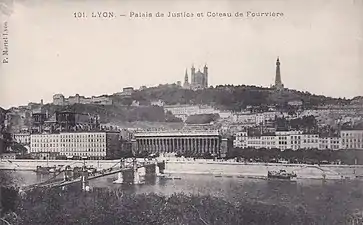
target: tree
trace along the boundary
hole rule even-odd
[[[187,118],[186,123],[191,124],[205,124],[209,123],[213,121],[215,121],[219,118],[219,114],[198,114],[196,115],[192,115]]]

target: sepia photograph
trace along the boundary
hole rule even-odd
[[[102,0],[0,0],[0,225],[234,225],[360,225],[363,221],[363,0]]]

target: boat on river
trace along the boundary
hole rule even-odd
[[[37,166],[35,171],[36,173],[45,174],[55,173],[57,171],[55,166],[53,167],[47,167]]]
[[[158,176],[160,179],[171,180],[181,180],[181,177],[175,177],[169,174],[168,175],[164,174],[162,174]]]
[[[293,172],[290,173],[285,170],[281,170],[277,171],[268,171],[268,177],[267,175],[268,179],[274,180],[272,179],[283,180],[296,180],[297,175]]]

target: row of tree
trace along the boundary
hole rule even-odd
[[[301,149],[297,150],[287,149],[283,151],[279,149],[265,149],[263,148],[259,149],[245,148],[247,149],[235,148],[230,150],[227,155],[227,158],[242,158],[249,161],[250,160],[262,162],[276,162],[280,160],[285,160],[291,163],[312,163],[316,164],[323,163],[329,163],[356,164],[363,164],[363,152],[360,150],[329,150],[307,149]]]
[[[88,193],[81,193],[78,187],[67,191],[63,191],[56,189],[37,189],[29,192],[25,195],[21,197],[14,197],[16,207],[11,207],[17,216],[8,215],[4,217],[10,224],[17,225],[66,224],[86,224],[90,225],[107,224],[131,224],[144,225],[153,224],[157,225],[176,224],[260,224],[268,225],[277,224],[287,224],[291,225],[298,224],[314,224],[319,220],[299,206],[293,207],[287,207],[283,205],[278,206],[266,203],[251,202],[241,199],[234,203],[228,201],[221,198],[209,196],[201,196],[181,194],[175,194],[168,196],[153,194],[126,194],[120,190],[112,191],[105,189],[97,189]]]
[[[287,161],[290,163],[329,164],[333,163],[346,164],[348,165],[359,164],[363,165],[363,151],[359,150],[333,150],[325,149],[327,150],[311,149],[300,149],[296,150],[288,149],[282,151],[276,148],[270,149],[261,148],[259,149],[251,148],[231,148],[227,153],[225,159],[232,159],[236,158],[239,160],[261,162],[272,162]],[[183,151],[179,151],[175,153],[175,157],[195,158],[212,159],[221,156],[217,154],[212,154],[209,152]],[[158,157],[159,153],[153,154],[147,151],[143,151],[134,154],[130,152],[124,152],[122,157],[137,157],[146,158],[151,156]]]
[[[105,105],[77,104],[72,105],[68,106],[57,106],[48,104],[50,105],[44,105],[44,109],[47,110],[50,115],[54,114],[57,110],[60,111],[64,110],[93,115],[100,115],[100,123],[121,122],[149,121],[152,122],[181,122],[181,119],[177,118],[170,113],[165,113],[163,107],[153,106],[134,107],[130,106],[110,105]]]
[[[254,106],[279,105],[284,107],[288,101],[299,99],[304,103],[304,107],[310,108],[326,104],[349,104],[349,100],[332,98],[323,96],[313,95],[307,92],[302,92],[291,90],[275,91],[271,89],[262,87],[239,85],[240,86],[226,85],[220,85],[214,88],[212,87],[202,90],[194,91],[166,85],[162,85],[158,87],[148,88],[141,91],[134,92],[132,95],[132,99],[141,102],[150,102],[153,100],[158,99],[162,100],[167,104],[203,104],[214,105],[222,108],[239,111],[249,105]]]
[[[219,114],[198,114],[196,115],[192,115],[187,118],[186,123],[189,124],[206,124],[210,123],[219,119]]]

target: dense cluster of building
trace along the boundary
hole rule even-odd
[[[93,96],[89,98],[77,94],[74,96],[70,96],[67,98],[63,97],[65,96],[61,94],[56,94],[54,95],[53,96],[53,104],[56,105],[60,105],[64,106],[64,105],[83,104],[93,104],[108,105],[112,105],[112,100],[110,97],[106,96],[101,96],[97,97]]]
[[[62,158],[84,157],[92,159],[107,159],[120,157],[124,152],[153,154],[160,153],[174,153],[194,155],[198,156],[206,154],[224,157],[231,147],[237,148],[294,150],[303,149],[329,149],[333,150],[344,149],[363,149],[363,129],[341,129],[341,125],[347,123],[352,125],[363,121],[363,98],[355,98],[354,101],[357,106],[322,106],[315,109],[303,109],[303,102],[299,99],[293,99],[287,103],[288,107],[292,108],[296,111],[292,113],[278,111],[274,105],[269,106],[263,111],[256,111],[251,107],[239,112],[223,111],[208,105],[167,105],[161,100],[152,101],[151,105],[163,107],[165,112],[169,112],[185,122],[189,116],[203,114],[219,114],[218,120],[206,125],[185,125],[183,129],[177,130],[139,130],[107,128],[101,126],[97,115],[82,114],[66,111],[57,111],[52,116],[42,110],[43,102],[39,104],[31,103],[27,106],[11,109],[9,115],[14,115],[22,118],[28,117],[27,112],[31,110],[32,125],[30,129],[13,134],[13,140],[23,145],[34,158]],[[279,118],[290,121],[307,117],[313,115],[321,128],[327,125],[338,127],[339,132],[334,135],[327,135],[322,133],[303,130],[289,130],[282,131],[277,129],[276,122]],[[92,104],[109,105],[114,103],[107,95],[88,98],[77,94],[66,99],[62,94],[55,94],[53,98],[53,105]],[[204,65],[203,72],[195,69],[192,65],[190,81],[186,70],[183,88],[196,90],[208,88],[208,67]],[[276,65],[275,85],[270,86],[278,91],[285,89],[281,79],[280,60],[277,58]],[[129,98],[136,91],[131,87],[127,87],[114,95]],[[249,132],[250,128],[259,130],[260,132]],[[4,126],[11,125],[6,122],[11,120],[5,119]],[[131,104],[137,106],[137,101]],[[37,107],[40,111],[33,111]]]
[[[34,133],[18,133],[13,135],[15,141],[28,147],[28,152],[37,158],[54,158],[58,157],[69,158],[78,157],[92,159],[105,159],[118,158],[125,152],[154,154],[169,153],[187,154],[198,156],[207,154],[218,156],[225,156],[232,146],[229,146],[230,139],[223,136],[219,130],[212,130],[208,129],[200,130],[193,129],[171,130],[138,130],[134,131],[126,129],[113,129],[115,130],[74,131],[70,131]],[[311,133],[305,133],[301,131],[278,131],[261,135],[249,135],[248,132],[237,132],[233,138],[233,147],[243,149],[247,148],[254,149],[277,149],[284,150],[289,149],[293,150],[306,149],[332,150],[347,149],[363,149],[363,130],[341,130],[339,136],[329,137]]]
[[[144,130],[134,130],[122,129],[114,127],[103,127],[98,122],[98,117],[66,111],[56,112],[51,116],[46,113],[40,112],[32,114],[32,124],[31,129],[13,134],[13,140],[25,147],[31,158],[45,159],[70,158],[107,159],[118,158],[127,153],[135,154],[144,153],[150,154],[157,153],[170,153],[174,152],[196,154],[203,154],[207,153],[219,156],[225,154],[227,150],[222,143],[226,141],[217,130],[205,130],[185,129],[176,131],[156,130],[152,131]]]
[[[119,151],[121,146],[119,144],[120,139],[119,132],[113,131],[97,131],[93,132],[70,132],[52,133],[30,134],[30,153],[40,154],[43,153],[48,153],[51,157],[60,156],[64,156],[67,158],[72,158],[75,156],[82,157],[86,157],[90,159],[102,159],[111,158]]]
[[[116,130],[82,131],[71,131],[32,133],[21,133],[13,134],[14,140],[28,147],[28,151],[34,158],[71,158],[76,157],[92,159],[108,159],[117,158],[126,152],[132,152],[133,154],[144,153],[150,154],[173,153],[187,153],[198,155],[207,153],[217,156],[222,156],[226,154],[227,150],[222,143],[227,141],[227,139],[223,139],[218,130],[209,130],[199,131],[195,130],[151,131],[134,131],[115,129]]]
[[[332,150],[345,149],[363,149],[363,130],[341,130],[339,136],[322,136],[318,134],[310,133],[305,133],[301,131],[277,131],[273,133],[255,136],[249,136],[247,132],[240,132],[236,133],[233,143],[234,147],[238,148],[273,149],[279,149],[283,150],[290,149],[294,150],[303,149],[317,149],[321,150],[328,149]]]
[[[163,107],[165,112],[171,112],[174,116],[183,120],[184,121],[186,121],[187,118],[192,115],[205,114],[219,114],[222,112],[219,110],[217,110],[210,106],[206,105],[164,105]]]

